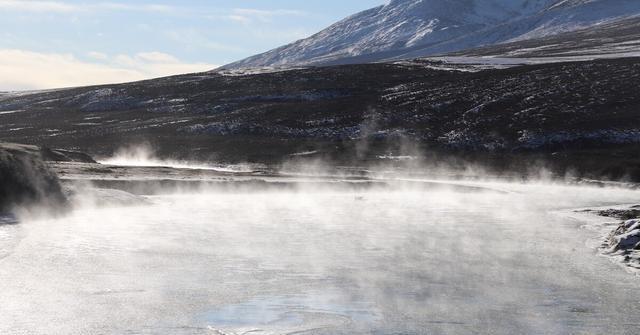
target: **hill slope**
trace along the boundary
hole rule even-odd
[[[82,150],[94,156],[108,155],[123,146],[149,141],[165,157],[211,159],[220,162],[280,162],[303,154],[344,161],[379,160],[387,157],[438,153],[506,165],[511,161],[529,167],[532,161],[523,157],[541,157],[562,167],[616,177],[628,175],[640,180],[640,120],[637,115],[640,105],[640,58],[620,59],[518,66],[502,69],[421,61],[392,64],[371,64],[310,68],[250,75],[232,75],[220,73],[199,73],[126,84],[79,88],[24,94],[8,94],[0,97],[0,140]]]
[[[634,0],[452,0],[448,1],[434,0],[393,0],[387,4],[351,16],[306,39],[227,65],[223,69],[312,65],[328,65],[362,63],[415,58],[484,46],[544,37],[591,27],[601,24],[640,15],[640,1]]]
[[[582,59],[628,57],[640,57],[640,17],[635,17],[599,24],[598,26],[561,34],[513,42],[466,50],[450,54],[450,56],[481,57],[501,57],[524,58],[534,58],[538,60],[551,59]]]

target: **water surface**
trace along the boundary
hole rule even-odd
[[[639,330],[640,294],[638,278],[597,253],[588,241],[597,238],[593,231],[581,228],[582,223],[561,215],[565,209],[638,201],[638,192],[557,186],[492,184],[486,185],[506,192],[464,192],[459,190],[351,192],[347,191],[313,190],[252,193],[218,192],[149,197],[153,205],[122,208],[81,208],[64,218],[28,221],[0,229],[0,334],[487,334],[638,334]]]

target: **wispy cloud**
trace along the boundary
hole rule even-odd
[[[175,9],[170,6],[159,4],[134,5],[120,2],[106,2],[84,3],[79,4],[60,1],[21,0],[0,0],[0,9],[7,10],[18,11],[58,13],[63,13],[85,11],[107,10],[118,11],[137,11],[160,12],[170,12]]]
[[[0,0],[0,9],[5,10],[39,12],[54,12],[61,13],[85,11],[96,11],[100,10],[115,11],[135,11],[172,13],[184,11],[190,12],[194,11],[184,7],[179,7],[156,3],[157,4],[133,4],[129,2],[107,1],[91,1],[79,3],[75,3],[59,0]],[[282,9],[267,10],[250,8],[245,8],[223,9],[218,8],[198,12],[201,14],[207,14],[211,17],[225,17],[232,20],[244,23],[256,21],[259,22],[272,22],[276,17],[291,16],[305,16],[309,13],[300,10]]]
[[[110,2],[105,2],[92,5],[86,5],[86,8],[91,9],[104,9],[111,10],[134,11],[159,12],[165,12],[167,13],[175,11],[177,9],[175,7],[161,4],[157,4],[135,5],[122,3]]]
[[[173,42],[183,46],[186,50],[201,49],[206,49],[214,51],[223,51],[240,52],[245,51],[240,47],[216,42],[210,38],[201,30],[192,28],[186,28],[182,29],[175,29],[162,32],[164,36]]]
[[[105,61],[109,59],[109,56],[106,54],[100,52],[92,51],[87,53],[87,56],[93,59],[101,61]]]
[[[270,10],[250,8],[240,8],[224,9],[218,8],[201,11],[196,11],[185,7],[173,6],[162,4],[134,4],[114,1],[90,2],[75,3],[58,0],[0,0],[0,10],[13,11],[51,13],[86,12],[125,11],[153,12],[166,14],[185,13],[215,19],[224,19],[245,25],[249,25],[253,23],[272,23],[279,18],[284,17],[301,17],[310,15],[308,12],[290,9],[276,9]]]
[[[287,9],[226,8],[218,6],[189,6],[177,1],[170,2],[162,0],[136,1],[114,0],[0,0],[0,13],[4,13],[7,18],[16,17],[15,23],[7,19],[6,32],[0,32],[4,47],[0,46],[0,90],[37,89],[131,81],[182,73],[210,70],[218,66],[207,62],[224,63],[309,35],[299,18],[314,18],[313,14],[301,10]],[[125,50],[138,49],[141,42],[149,50],[171,50],[172,55],[156,52],[117,54]],[[52,23],[61,25],[60,29],[67,29],[68,34],[51,34],[46,31]],[[184,62],[185,57],[199,57],[201,62]],[[134,28],[123,33],[115,28],[125,25]],[[65,54],[66,50],[74,50],[75,54]],[[123,48],[120,43],[134,44]],[[136,15],[114,15],[123,12]],[[301,27],[291,27],[292,22]]]
[[[0,0],[0,9],[9,10],[28,11],[51,12],[70,12],[78,10],[78,7],[74,5],[62,2],[56,1],[49,1],[15,0]]]
[[[289,16],[305,16],[309,14],[303,11],[295,10],[283,9],[267,10],[247,8],[237,8],[232,10],[230,14],[226,16],[228,19],[245,24],[256,22],[269,23],[278,17]]]
[[[206,71],[218,67],[212,64],[183,62],[171,55],[159,52],[148,52],[131,55],[120,55],[110,56],[96,51],[87,53],[91,60],[84,61],[71,54],[45,53],[11,49],[0,49],[0,91],[55,88],[134,81],[177,74]]]

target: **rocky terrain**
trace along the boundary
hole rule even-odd
[[[618,260],[631,269],[640,270],[640,220],[636,219],[630,219],[621,224],[607,237],[603,247],[606,254],[611,256]]]
[[[598,232],[600,244],[599,249],[602,254],[611,258],[611,260],[625,267],[632,272],[636,272],[640,271],[640,205],[628,206],[617,206],[614,208],[606,208],[577,210],[575,213],[584,213],[588,216],[583,216],[581,220],[592,223],[582,227]],[[593,215],[606,218],[608,220],[594,219]]]
[[[246,74],[241,71],[226,71],[184,75],[126,84],[7,94],[0,96],[0,138],[7,141],[84,151],[95,157],[108,157],[121,147],[144,143],[157,149],[160,156],[225,163],[248,162],[279,164],[286,161],[316,159],[356,165],[396,161],[408,161],[425,166],[455,167],[464,170],[471,166],[481,166],[500,171],[539,171],[542,166],[562,176],[567,173],[596,178],[640,180],[640,159],[637,154],[640,143],[639,95],[636,88],[640,86],[640,60],[636,58],[576,62],[499,66],[451,63],[427,60],[382,64],[352,65]]]
[[[617,219],[626,220],[635,219],[640,217],[640,206],[634,206],[633,208],[627,209],[614,209],[602,210],[598,212],[598,215],[606,217],[616,218]]]

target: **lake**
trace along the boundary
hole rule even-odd
[[[573,218],[573,209],[637,202],[640,191],[541,184],[476,183],[471,188],[353,190],[303,187],[295,190],[259,191],[205,190],[201,192],[148,196],[149,205],[102,208],[81,206],[65,217],[42,219],[22,218],[21,224],[0,226],[0,334],[544,334],[636,334],[640,332],[640,279],[605,257],[599,256],[595,246],[601,233],[583,226],[588,223]]]

